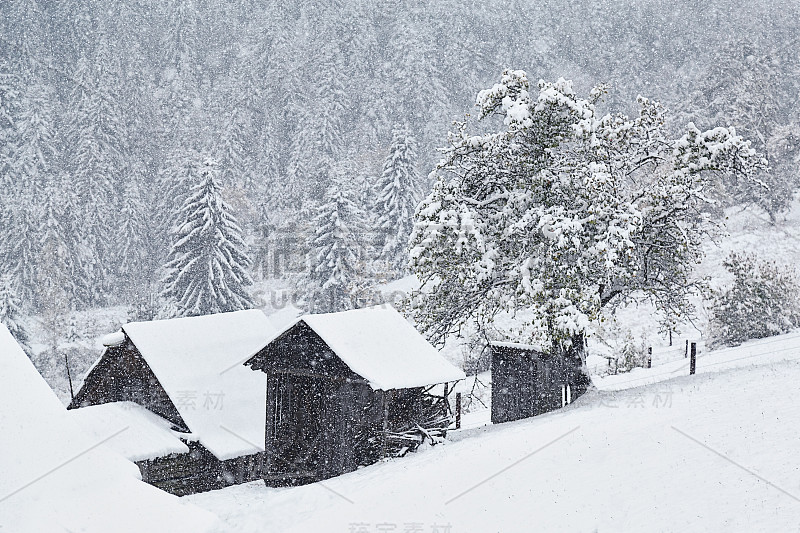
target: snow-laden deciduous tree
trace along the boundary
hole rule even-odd
[[[774,263],[757,260],[753,255],[732,253],[722,264],[734,277],[733,283],[726,289],[718,293],[714,300],[709,326],[713,344],[735,346],[747,340],[767,337],[788,332],[800,325],[800,285],[793,269],[781,267]]]
[[[408,255],[408,241],[412,232],[414,212],[421,196],[419,192],[419,177],[416,170],[416,142],[406,129],[396,126],[393,132],[389,155],[384,162],[381,175],[376,184],[378,195],[376,206],[379,230],[384,237],[383,247],[380,256],[398,275],[407,271]]]
[[[221,188],[218,182],[218,163],[213,158],[205,158],[200,166],[193,188],[179,211],[179,218],[183,221],[172,230],[173,245],[166,265],[167,273],[163,281],[165,285],[162,295],[175,301],[177,316],[191,316],[240,310],[252,307],[252,300],[245,288],[253,283],[247,270],[250,264],[241,230],[222,197]]]
[[[316,230],[311,247],[307,289],[306,294],[306,308],[311,312],[334,312],[355,308],[355,296],[360,288],[359,265],[359,233],[362,215],[356,204],[350,198],[345,187],[337,181],[330,186],[326,194],[327,201],[320,206],[315,220]]]
[[[9,274],[0,275],[0,323],[4,324],[26,353],[30,356],[32,352],[28,344],[29,340],[29,336],[21,320],[21,314],[20,303],[17,293],[17,289],[13,277]]]
[[[507,70],[497,85],[480,93],[477,102],[484,122],[499,125],[497,132],[470,136],[464,123],[452,137],[436,172],[437,183],[418,209],[410,254],[411,266],[424,285],[415,298],[414,315],[431,339],[438,341],[470,319],[489,320],[502,310],[527,312],[526,335],[557,350],[580,343],[603,308],[638,297],[651,299],[667,316],[682,316],[691,311],[688,296],[697,283],[692,280],[692,269],[701,257],[701,239],[706,228],[704,187],[711,174],[731,174],[746,180],[764,162],[734,130],[722,128],[702,132],[690,124],[681,139],[668,138],[664,128],[663,110],[658,103],[639,97],[639,115],[631,119],[621,114],[597,115],[594,104],[604,93],[603,87],[593,89],[588,99],[577,97],[570,81],[541,82],[532,88],[524,72]]]

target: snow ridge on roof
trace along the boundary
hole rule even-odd
[[[94,439],[85,434],[72,419],[4,325],[0,324],[0,401],[4,407],[0,411],[0,473],[0,530],[19,533],[51,531],[120,532],[186,533],[207,531],[218,525],[213,515],[142,482],[137,467],[105,446],[104,440],[115,434],[110,431],[100,439]],[[121,435],[131,429],[120,428]]]
[[[544,353],[543,348],[539,345],[527,344],[515,342],[501,341],[490,341],[488,345],[492,346],[521,349],[519,350],[534,351]]]
[[[297,320],[304,322],[319,335],[337,356],[353,371],[367,380],[374,390],[384,390],[417,387],[466,379],[464,373],[442,357],[439,353],[406,319],[391,306],[384,306],[325,314],[306,315]]]
[[[255,373],[243,366],[244,362],[260,350],[276,331],[265,315],[257,309],[210,315],[126,324],[122,329],[135,345],[172,400],[179,413],[197,440],[219,459],[223,460],[264,451],[265,430],[266,382],[263,373]]]

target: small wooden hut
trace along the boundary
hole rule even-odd
[[[501,423],[534,416],[560,408],[570,403],[586,391],[588,380],[582,368],[582,362],[578,357],[569,359],[548,354],[538,346],[503,342],[491,342],[490,346],[492,358],[491,364],[492,386],[491,419],[493,423]]]
[[[329,478],[372,463],[383,457],[401,455],[414,448],[426,438],[437,439],[451,423],[445,385],[465,378],[464,373],[449,363],[392,307],[383,307],[304,316],[280,333],[245,364],[267,374],[266,391],[267,398],[265,444],[267,451],[264,480],[269,485],[299,484]]]
[[[76,409],[104,404],[134,402],[171,424],[170,430],[183,444],[163,447],[163,454],[151,453],[132,458],[140,468],[144,480],[169,492],[180,495],[209,490],[261,478],[264,458],[265,379],[242,366],[276,331],[260,310],[243,311],[178,319],[130,323],[105,339],[106,349],[90,371],[68,409]],[[117,444],[136,453],[158,449],[156,442],[133,444],[134,431],[125,431],[118,438],[129,442]],[[132,422],[140,433],[146,429],[154,436],[153,418],[139,416]],[[83,420],[91,426],[92,418],[103,419],[117,407],[109,407],[86,414]]]
[[[106,428],[98,438],[93,438],[73,420],[6,327],[0,324],[0,435],[0,532],[60,532],[105,533],[116,531],[159,533],[198,533],[218,531],[219,521],[211,514],[141,482],[135,468],[130,462],[111,452],[106,445],[119,430]]]

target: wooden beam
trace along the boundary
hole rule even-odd
[[[321,379],[351,383],[369,384],[367,380],[361,379],[356,379],[345,377],[327,375],[299,369],[271,369],[268,371],[277,374],[286,374]]]

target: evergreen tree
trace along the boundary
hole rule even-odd
[[[255,237],[254,270],[262,280],[270,273],[270,251],[272,246],[276,244],[275,234],[276,226],[273,222],[271,212],[266,201],[261,201],[257,208],[257,215]]]
[[[63,309],[73,308],[78,302],[85,304],[89,298],[88,294],[91,290],[85,277],[79,256],[79,245],[69,227],[65,225],[66,213],[63,202],[64,192],[51,183],[45,190],[45,200],[39,229],[40,241],[39,256],[37,260],[36,301],[39,311],[52,308]]]
[[[101,46],[98,59],[93,66],[83,57],[79,60],[75,75],[77,82],[70,96],[70,112],[62,135],[65,160],[64,166],[72,181],[72,190],[76,192],[75,216],[81,217],[81,224],[70,229],[78,233],[71,238],[83,240],[93,257],[87,262],[96,267],[90,274],[95,285],[104,289],[109,288],[112,282],[111,273],[117,261],[116,254],[118,248],[111,246],[108,237],[114,230],[117,222],[116,215],[120,196],[117,192],[128,177],[125,152],[122,148],[124,135],[119,109],[108,73],[111,66],[105,46]]]
[[[443,112],[446,108],[448,91],[443,82],[445,78],[439,64],[440,53],[437,52],[437,41],[431,36],[436,34],[432,27],[433,23],[430,16],[426,16],[426,7],[422,2],[412,1],[403,5],[403,9],[396,9],[394,22],[391,28],[391,37],[387,53],[390,59],[386,63],[390,70],[386,74],[386,78],[390,80],[392,93],[395,99],[395,108],[393,114],[394,120],[405,119],[420,132],[424,131],[444,119]]]
[[[358,258],[359,247],[358,236],[361,215],[357,206],[349,197],[337,179],[327,190],[325,203],[320,206],[315,221],[316,231],[311,248],[311,261],[308,276],[308,288],[306,292],[306,307],[309,312],[335,312],[354,308],[357,304],[355,297],[360,288]]]
[[[341,155],[343,143],[343,129],[347,108],[348,96],[342,81],[342,58],[339,49],[334,45],[326,45],[321,54],[319,69],[314,76],[315,83],[313,87],[312,98],[299,104],[297,126],[292,140],[290,161],[287,168],[289,176],[284,193],[293,207],[301,206],[306,199],[320,200],[320,194],[331,181],[330,171]]]
[[[10,67],[4,60],[0,60],[0,186],[8,190],[14,185],[9,172],[9,167],[17,139],[16,122],[16,115],[19,102],[19,79],[10,71]]]
[[[35,309],[37,298],[36,290],[39,274],[38,270],[41,246],[40,239],[40,218],[43,212],[40,205],[26,195],[21,195],[20,206],[12,210],[10,216],[10,224],[2,234],[5,241],[3,263],[4,270],[13,274],[18,284],[18,294],[27,309]]]
[[[738,345],[747,340],[767,337],[788,332],[800,325],[800,287],[794,269],[780,267],[774,263],[757,260],[753,255],[732,253],[722,264],[734,277],[733,284],[725,290],[719,292],[714,300],[710,324],[712,344],[734,346]]]
[[[194,150],[177,150],[172,153],[166,163],[160,168],[157,179],[157,186],[151,188],[151,196],[152,202],[156,207],[152,223],[152,236],[148,243],[149,247],[148,253],[159,267],[164,264],[171,248],[170,243],[173,229],[183,224],[182,214],[179,208],[186,202],[193,187],[197,182],[200,171],[201,154]],[[141,194],[147,189],[140,189]]]
[[[134,181],[126,183],[122,206],[118,215],[121,225],[117,233],[118,237],[117,266],[115,273],[127,301],[135,300],[141,295],[147,293],[146,287],[152,277],[153,271],[149,257],[147,241],[147,223],[145,219],[146,210],[140,194],[138,185]]]
[[[13,278],[10,274],[0,275],[0,323],[5,324],[15,339],[29,356],[32,354],[31,350],[28,344],[29,338],[27,331],[21,321],[21,312],[19,300],[17,296],[17,292]]]
[[[172,248],[165,266],[168,272],[163,280],[165,287],[162,294],[176,303],[178,316],[191,316],[239,310],[251,307],[253,303],[245,288],[253,283],[247,271],[251,261],[246,254],[246,245],[241,237],[242,232],[223,199],[218,181],[219,167],[215,159],[205,158],[200,166],[197,180],[184,204],[179,208],[179,217],[183,222],[174,228],[172,234]]]
[[[419,189],[419,177],[416,170],[416,142],[406,129],[395,126],[389,155],[383,165],[382,173],[377,183],[378,199],[376,209],[378,213],[378,227],[384,238],[381,256],[395,273],[401,274],[407,271],[408,255],[408,243],[413,227],[413,215],[420,198]]]
[[[54,174],[54,165],[57,160],[53,105],[55,97],[52,87],[42,84],[32,84],[25,89],[20,104],[20,111],[16,122],[17,140],[9,167],[12,182],[18,191],[26,190],[34,197],[40,195]]]

